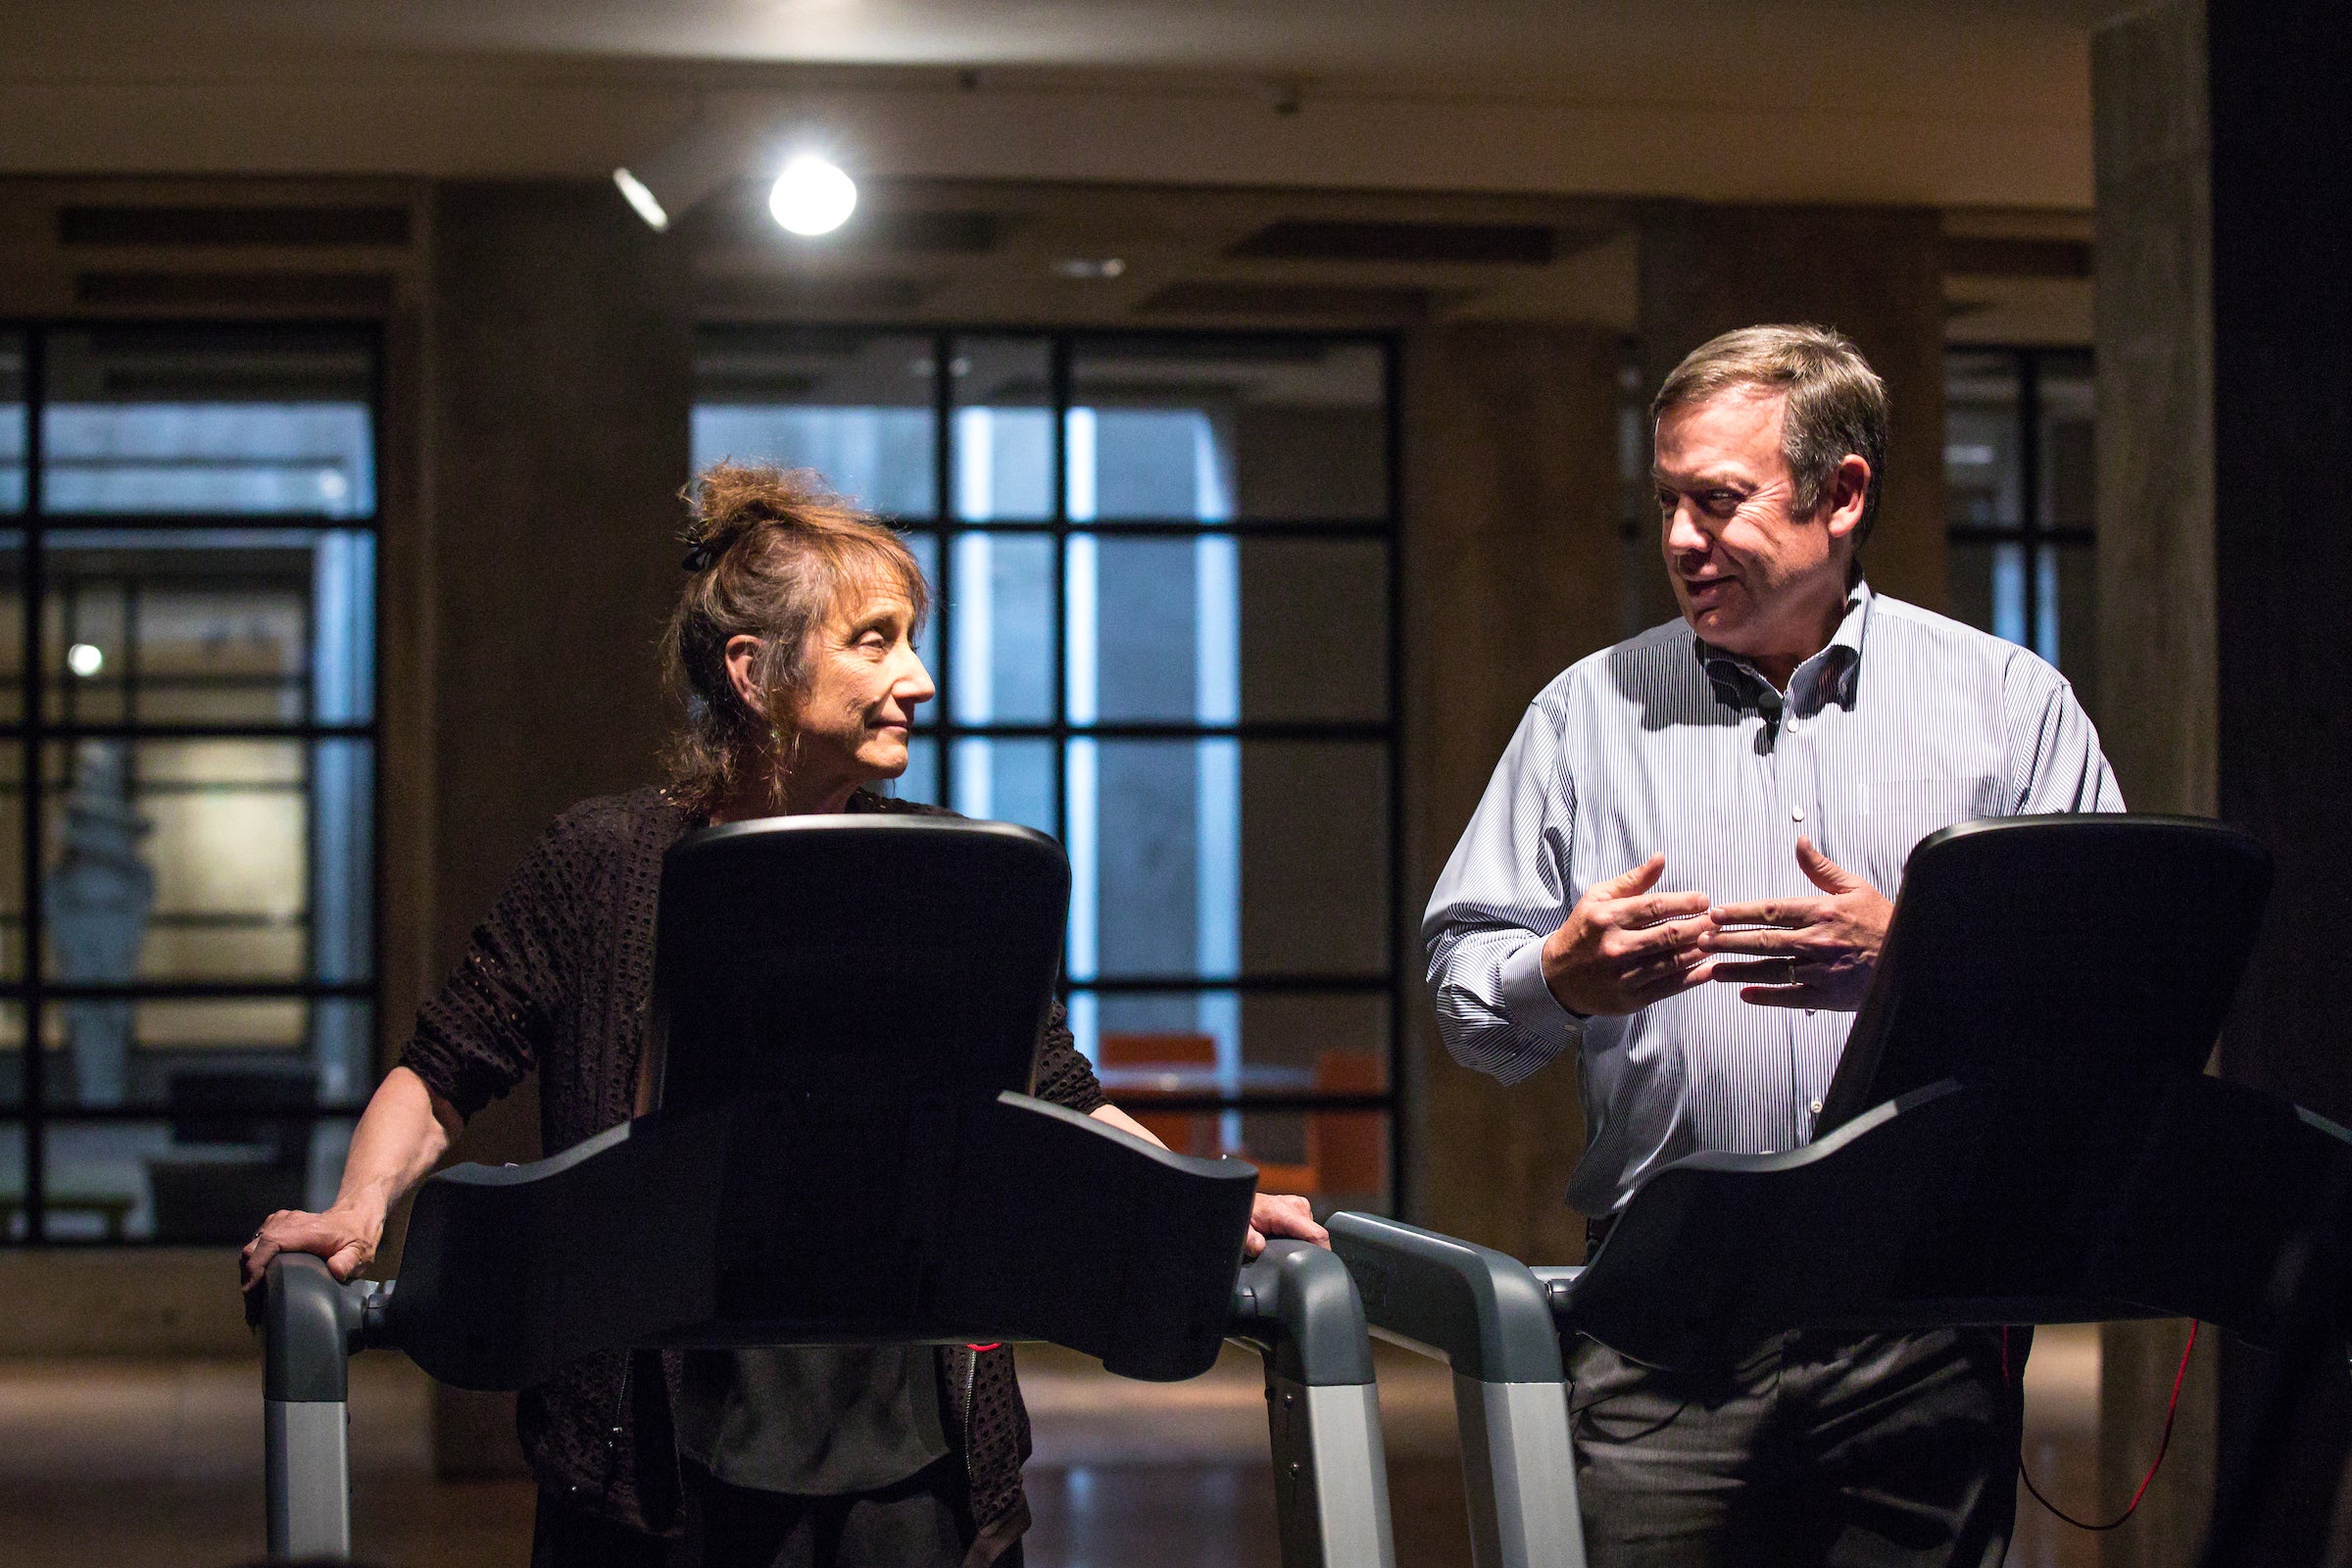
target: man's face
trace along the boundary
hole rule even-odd
[[[1781,450],[1786,394],[1762,388],[1734,388],[1705,401],[1670,408],[1656,422],[1653,478],[1661,514],[1663,552],[1679,606],[1695,632],[1714,647],[1762,661],[1793,664],[1817,651],[1825,639],[1824,618],[1843,603],[1850,522],[1838,527],[1830,496],[1808,517],[1793,514],[1794,480]]]

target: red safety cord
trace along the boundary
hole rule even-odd
[[[2019,1474],[2030,1494],[2049,1512],[2066,1523],[2086,1531],[2103,1532],[2118,1528],[2132,1517],[2146,1494],[2164,1460],[2174,1429],[2180,1393],[2199,1325],[2193,1321],[2172,1388],[2165,1424],[2156,1456],[2120,1516],[2106,1523],[2094,1523],[2079,1519],[2052,1504],[2036,1486],[2026,1467],[2022,1446],[2019,1456]],[[2001,1340],[2004,1383],[2009,1379],[2008,1331],[2004,1326]],[[2019,1380],[2022,1404],[2022,1367]]]

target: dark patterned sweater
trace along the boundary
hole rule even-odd
[[[559,817],[528,854],[440,993],[423,1006],[401,1061],[467,1117],[537,1070],[543,1148],[551,1155],[627,1119],[632,1113],[650,1008],[656,905],[664,852],[701,820],[651,789],[583,803]],[[539,1484],[576,1505],[652,1534],[676,1531],[679,1480],[669,1406],[679,1385],[675,1353],[616,1352],[578,1360],[519,1398],[517,1427]],[[989,1563],[1025,1530],[1029,1518],[1018,1472],[1029,1451],[1029,1431],[1008,1348],[973,1351],[956,1346],[938,1352],[941,1405],[950,1446],[965,1462],[976,1539],[967,1563]],[[1088,1113],[1104,1098],[1055,1005],[1040,1044],[1035,1092],[1040,1098]],[[848,810],[948,813],[859,791]]]

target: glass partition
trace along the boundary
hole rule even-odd
[[[697,464],[729,454],[808,463],[913,529],[938,596],[923,654],[939,683],[896,793],[1056,835],[1073,863],[1065,973],[1071,1029],[1112,1093],[1176,1147],[1249,1154],[1282,1187],[1359,1206],[1388,1204],[1396,1132],[1394,1044],[1406,993],[1396,956],[1399,864],[1395,808],[1396,674],[1390,344],[1362,337],[972,332],[795,334],[712,327],[704,334],[694,439]],[[807,428],[810,406],[891,410],[892,479],[868,481],[870,448],[719,435]]]
[[[20,1242],[220,1242],[247,1235],[270,1209],[328,1198],[350,1125],[375,1081],[375,343],[363,332],[229,328],[74,327],[32,330],[12,346],[19,429],[38,429],[36,472],[0,418],[0,487],[13,452],[19,512],[0,543],[0,1196]],[[25,588],[39,584],[28,663]]]

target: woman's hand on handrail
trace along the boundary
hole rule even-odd
[[[1253,1200],[1250,1227],[1245,1243],[1245,1257],[1252,1259],[1262,1253],[1269,1239],[1296,1239],[1328,1249],[1331,1242],[1327,1230],[1315,1221],[1309,1200],[1301,1196],[1258,1193]]]
[[[445,1154],[463,1122],[456,1109],[407,1067],[395,1067],[374,1093],[355,1131],[335,1202],[321,1213],[283,1209],[270,1215],[241,1252],[241,1288],[251,1301],[271,1258],[283,1250],[320,1255],[338,1282],[351,1280],[373,1259],[390,1206]]]

